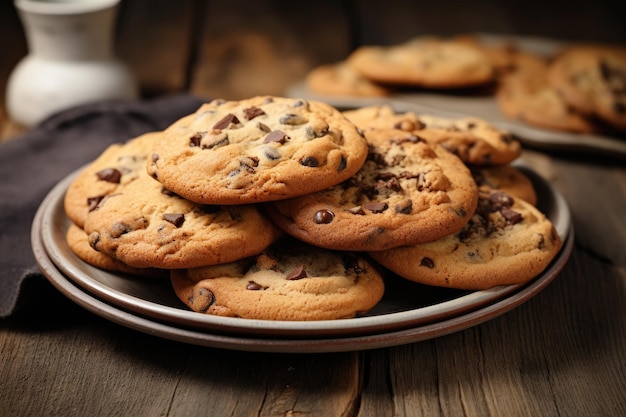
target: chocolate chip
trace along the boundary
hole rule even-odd
[[[189,143],[191,147],[199,147],[202,139],[206,133],[207,132],[197,132],[191,136],[189,140]]]
[[[122,173],[118,169],[112,168],[107,168],[97,172],[96,175],[98,178],[100,180],[112,183],[119,184],[121,179]]]
[[[498,211],[504,208],[507,208],[512,206],[514,202],[513,198],[507,194],[503,192],[497,191],[493,191],[489,196],[489,200],[488,200],[490,211],[493,212]]]
[[[118,238],[125,234],[130,232],[133,230],[129,225],[122,223],[117,222],[113,225],[110,231],[110,234],[112,238]]]
[[[250,156],[252,157],[245,157],[240,160],[240,170],[242,169],[247,171],[251,173],[255,173],[255,169],[257,167],[259,162],[259,158],[255,156]]]
[[[279,120],[280,123],[286,125],[299,125],[303,124],[307,122],[307,119],[302,116],[294,114],[289,113],[280,117]]]
[[[380,154],[371,150],[370,151],[367,158],[368,160],[373,162],[379,167],[384,167],[388,165],[384,158],[384,155]]]
[[[236,116],[231,113],[229,113],[219,121],[213,126],[213,129],[217,129],[219,130],[224,129],[228,127],[232,124],[239,124],[240,122]]]
[[[314,220],[316,224],[328,224],[332,222],[335,216],[333,212],[325,209],[324,209],[315,213]]]
[[[434,268],[434,262],[431,258],[427,257],[423,257],[420,262],[420,266],[423,266],[429,268]]]
[[[295,107],[300,107],[304,106],[308,108],[308,102],[304,100],[300,99],[299,99],[292,105]]]
[[[338,168],[337,167],[337,172],[341,172],[343,170],[347,167],[347,161],[346,157],[342,155]]]
[[[259,284],[253,281],[249,281],[245,288],[248,290],[260,290],[264,288]]]
[[[395,205],[395,209],[396,213],[405,214],[410,214],[412,211],[412,199],[408,199],[404,201]]]
[[[263,149],[264,156],[270,160],[277,160],[281,158],[281,153],[276,148],[271,146],[268,146]]]
[[[151,159],[153,163],[156,163],[160,158],[158,154],[154,153],[151,155]]]
[[[88,242],[91,247],[95,250],[98,251],[97,247],[100,242],[100,234],[97,232],[92,232],[88,237]]]
[[[388,209],[388,204],[385,202],[371,202],[362,206],[373,213],[381,213]]]
[[[257,125],[258,128],[262,131],[266,133],[269,133],[271,130],[272,129],[268,126],[260,122]]]
[[[544,249],[545,245],[545,237],[543,234],[539,234],[539,241],[537,246],[539,250],[540,250]]]
[[[264,140],[263,143],[269,143],[274,142],[278,143],[283,144],[289,139],[288,137],[283,131],[279,130],[274,130],[267,135]]]
[[[244,113],[245,117],[247,120],[251,120],[259,116],[266,114],[263,109],[254,106],[249,108],[244,109]]]
[[[516,224],[522,221],[523,217],[521,213],[515,211],[510,209],[511,208],[504,208],[500,211],[502,215],[510,224]]]
[[[312,157],[306,157],[300,161],[301,165],[309,167],[317,167],[319,166],[319,162],[316,158]]]
[[[196,290],[198,291],[194,290],[194,295],[190,298],[190,302],[195,304],[195,299],[200,299],[197,301],[203,304],[194,305],[195,309],[199,312],[204,313],[208,310],[210,306],[214,304],[216,300],[214,293],[206,288],[201,287]]]
[[[180,213],[167,213],[163,214],[163,219],[172,224],[178,228],[182,226],[185,220],[185,218],[184,214]]]
[[[91,197],[87,198],[87,203],[89,213],[90,212],[96,209],[101,201],[104,199],[104,196],[97,196],[95,197]]]
[[[287,280],[297,280],[302,279],[307,277],[307,274],[305,270],[303,265],[300,265],[290,272],[286,277]]]

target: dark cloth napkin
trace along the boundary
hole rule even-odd
[[[40,203],[55,184],[73,171],[94,159],[110,144],[124,141],[149,131],[161,130],[182,116],[193,113],[205,100],[195,96],[182,94],[141,101],[107,101],[76,107],[52,116],[33,129],[19,137],[0,145],[0,318],[9,317],[19,306],[19,295],[25,281],[42,275],[38,268],[31,248],[30,235],[31,223]]]

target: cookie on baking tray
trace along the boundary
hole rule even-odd
[[[259,255],[233,263],[209,267],[171,271],[171,279],[174,290],[181,301],[194,311],[214,315],[269,320],[321,320],[350,318],[366,312],[376,305],[384,294],[384,283],[381,276],[374,266],[358,255],[329,251],[285,237]]]
[[[626,49],[620,47],[585,45],[577,45],[566,49],[556,57],[550,66],[548,77],[550,83],[562,96],[566,103],[581,113],[598,119],[618,130],[626,131]]]
[[[366,45],[358,48],[347,57],[346,62],[364,77],[374,82],[393,85],[416,86],[432,88],[448,88],[471,87],[488,83],[494,80],[494,69],[490,58],[478,47],[467,43],[432,37],[419,37],[400,44],[385,46]]]
[[[379,105],[362,107],[357,109],[344,111],[344,115],[362,130],[366,131],[370,129],[399,129],[410,132],[431,142],[440,144],[449,151],[461,158],[465,163],[477,165],[496,165],[509,163],[516,159],[521,153],[521,144],[508,133],[497,128],[483,119],[474,117],[465,117],[454,119],[411,112],[397,113],[390,105]]]
[[[161,277],[165,278],[169,276],[169,271],[152,268],[133,268],[114,258],[104,253],[96,251],[90,246],[86,232],[82,228],[75,224],[71,224],[66,233],[66,241],[71,251],[83,261],[93,266],[107,271],[120,272],[134,276],[155,277]]]
[[[203,106],[194,114],[174,123],[156,140],[148,167],[149,173],[168,189],[192,201],[209,204],[242,204],[277,200],[318,191],[346,180],[359,170],[367,155],[367,145],[359,130],[335,108],[321,102],[287,98],[264,96],[238,101],[215,100]]]
[[[364,133],[371,147],[367,160],[359,172],[343,183],[316,193],[268,204],[267,211],[271,218],[290,235],[314,245],[339,250],[375,251],[433,240],[454,232],[465,225],[476,208],[477,200],[477,186],[468,169],[461,160],[436,144],[431,144],[409,132],[390,130],[369,130]]]
[[[189,268],[233,261],[259,253],[279,237],[281,233],[260,211],[257,205],[224,206],[195,204],[168,191],[159,183],[145,173],[116,193],[106,196],[88,215],[85,221],[84,229],[93,248],[136,268]]]
[[[122,144],[115,144],[111,145],[81,171],[69,186],[64,197],[64,208],[67,216],[78,226],[82,227],[88,213],[107,195],[114,193],[121,187],[135,180],[141,175],[145,175],[146,161],[153,142],[159,134],[158,132],[150,132],[129,140]]]
[[[460,231],[433,242],[394,249],[382,252],[370,252],[372,258],[405,279],[429,285],[470,290],[480,290],[498,286],[525,283],[542,272],[556,255],[562,244],[561,239],[550,221],[532,205],[519,198],[514,198],[505,193],[495,190],[481,190],[478,208],[468,224]]]
[[[346,63],[342,61],[337,63],[321,65],[312,69],[307,75],[305,79],[306,86],[310,92],[317,94],[332,96],[361,97],[384,97],[390,95],[392,90],[389,88],[373,82],[363,76]]]

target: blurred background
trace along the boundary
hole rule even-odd
[[[149,97],[185,91],[205,96],[238,99],[260,94],[281,94],[292,84],[302,79],[309,70],[319,64],[341,60],[359,44],[393,44],[421,35],[450,36],[475,32],[552,38],[565,41],[626,44],[626,2],[615,0],[558,1],[440,0],[431,2],[392,0],[379,1],[349,0],[342,1],[318,0],[309,2],[280,0],[123,0],[120,7],[115,31],[115,49],[118,56],[129,65],[138,78],[142,97]],[[12,1],[2,0],[0,4],[0,96],[4,97],[7,77],[15,65],[28,52],[24,32]],[[6,113],[3,103],[0,107],[0,125]]]

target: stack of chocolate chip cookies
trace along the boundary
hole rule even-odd
[[[383,275],[449,288],[480,289],[529,281],[545,268],[561,248],[561,240],[548,219],[534,207],[536,197],[530,181],[509,164],[521,153],[519,143],[484,121],[473,118],[450,120],[409,113],[398,114],[388,107],[368,107],[342,112],[322,102],[266,96],[237,101],[214,100],[160,132],[149,133],[108,148],[77,175],[65,194],[65,212],[72,222],[67,234],[68,245],[83,261],[103,269],[135,275],[169,277],[176,295],[193,311],[214,315],[271,320],[324,320],[354,317],[369,311],[382,299],[385,287]]]
[[[489,44],[472,35],[460,35],[452,38],[420,36],[400,44],[382,46],[366,45],[359,47],[340,62],[322,65],[311,70],[306,78],[306,86],[311,93],[328,96],[373,97],[391,96],[396,93],[429,92],[457,94],[463,96],[477,92],[494,97],[501,112],[508,117],[534,126],[554,130],[581,133],[601,133],[613,136],[622,136],[626,131],[626,48],[615,46],[576,44],[564,47],[554,56],[540,55],[528,50],[522,50],[512,43]]]

